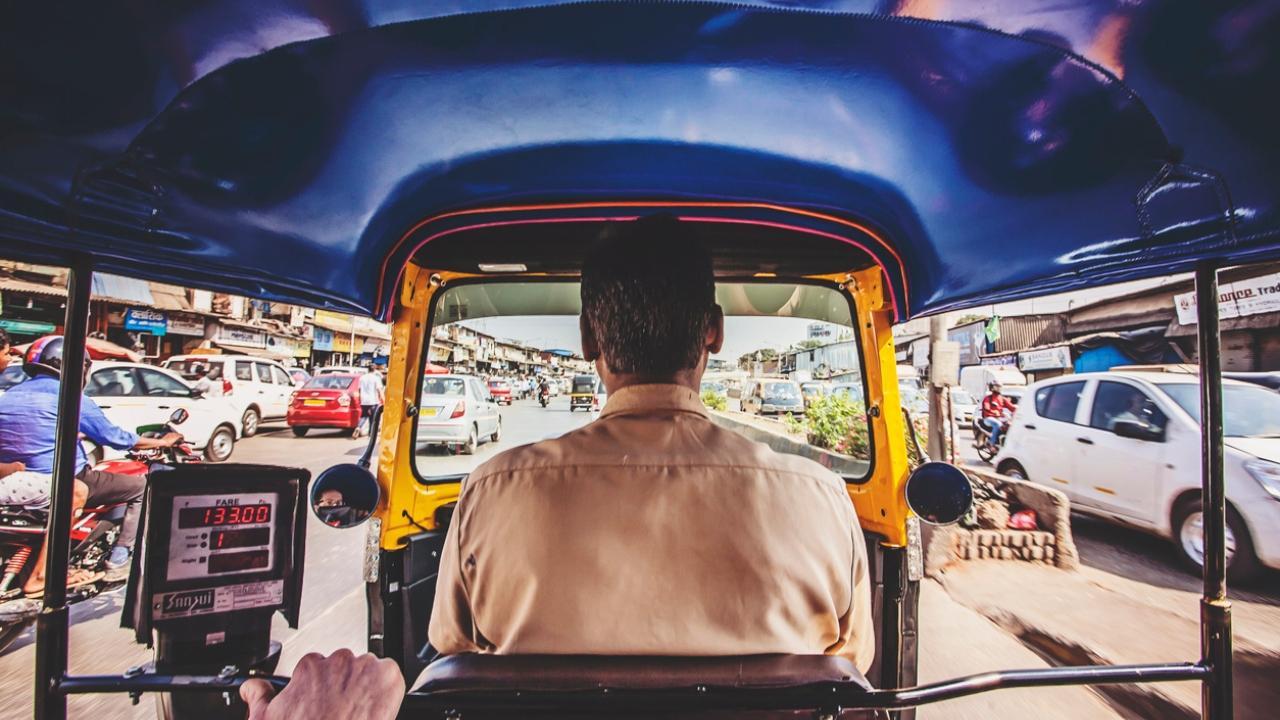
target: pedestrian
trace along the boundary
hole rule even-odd
[[[383,404],[384,396],[384,390],[381,376],[371,364],[359,380],[359,391],[361,406],[361,419],[357,429],[357,436],[369,432],[372,427],[372,417],[376,409]]]

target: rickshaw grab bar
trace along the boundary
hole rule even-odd
[[[729,688],[706,686],[660,689],[622,689],[605,687],[589,690],[557,691],[515,690],[494,692],[442,691],[407,694],[403,709],[442,712],[473,709],[524,711],[539,709],[672,709],[799,710],[836,707],[851,709],[902,709],[950,700],[993,690],[1068,685],[1092,685],[1207,680],[1213,673],[1208,666],[1197,663],[1157,664],[1102,666],[1077,666],[986,672],[910,688],[867,690],[861,684],[824,682],[784,688]],[[145,673],[131,676],[119,675],[68,676],[57,685],[62,694],[218,691],[235,691],[249,676],[180,676]],[[288,684],[288,677],[258,676],[280,690]]]

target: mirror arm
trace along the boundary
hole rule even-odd
[[[362,456],[358,459],[356,464],[367,470],[371,467],[372,457],[377,445],[378,436],[384,407],[380,405],[374,410],[370,420],[368,442],[365,451]]]

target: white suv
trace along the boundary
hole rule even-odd
[[[296,389],[293,380],[284,366],[276,361],[244,355],[212,354],[174,356],[163,362],[163,367],[176,371],[188,380],[194,380],[196,367],[201,366],[207,368],[216,393],[228,397],[240,414],[241,431],[244,437],[251,437],[256,433],[261,423],[285,420],[292,392]]]
[[[1103,372],[1062,376],[1030,385],[1014,416],[1006,443],[994,462],[998,471],[1061,490],[1069,496],[1073,508],[1117,523],[1137,527],[1172,540],[1185,561],[1197,568],[1203,560],[1203,527],[1198,379],[1193,375],[1153,372]],[[1264,566],[1280,569],[1280,394],[1255,385],[1224,379],[1224,451],[1227,498],[1229,572],[1238,580],[1253,575]]]

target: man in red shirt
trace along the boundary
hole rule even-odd
[[[989,384],[989,394],[983,398],[981,410],[982,417],[981,422],[990,432],[989,443],[992,447],[998,447],[998,441],[1006,417],[1012,415],[1015,409],[1014,403],[1007,397],[1003,395],[1001,386],[997,381]]]

